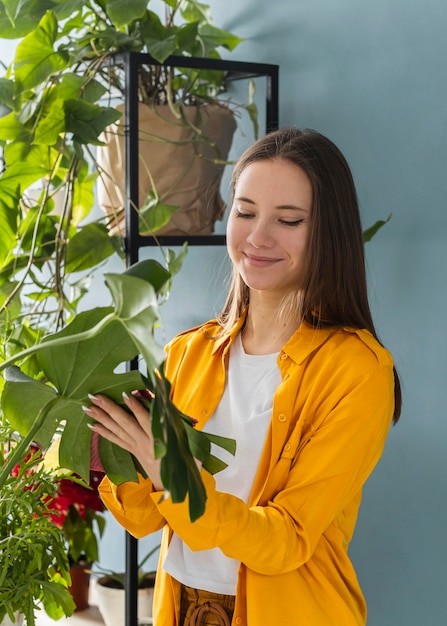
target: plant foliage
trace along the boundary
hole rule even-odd
[[[0,623],[7,614],[12,621],[17,611],[23,614],[28,626],[35,626],[35,612],[39,609],[38,603],[42,603],[44,610],[54,619],[73,614],[75,606],[67,587],[70,583],[69,566],[63,532],[51,522],[50,514],[49,499],[56,489],[52,475],[37,464],[36,457],[26,460],[24,455],[14,454],[14,459],[22,462],[13,466],[13,471],[7,471],[1,490],[0,505]],[[12,453],[4,456],[9,439],[9,430],[1,426],[0,437],[4,461],[3,466],[12,467],[10,461]]]
[[[142,402],[149,402],[156,454],[161,460],[161,473],[163,485],[175,502],[182,502],[188,494],[191,520],[197,519],[204,512],[206,495],[194,458],[199,459],[212,474],[225,466],[210,451],[211,441],[234,453],[234,442],[195,430],[193,421],[174,406],[170,398],[170,385],[163,373],[164,352],[151,335],[159,317],[157,297],[171,277],[170,273],[152,259],[136,264],[121,274],[106,274],[106,280],[114,302],[114,307],[100,307],[79,313],[63,330],[46,336],[41,342],[1,364],[6,381],[2,396],[2,409],[10,424],[23,435],[25,444],[35,439],[46,448],[57,431],[62,431],[60,443],[60,464],[89,481],[92,432],[87,427],[88,419],[81,407],[88,403],[88,394],[102,393],[122,404],[122,394],[141,390]],[[101,438],[99,450],[104,469],[113,482],[136,481],[138,466],[132,454]],[[34,355],[40,372],[37,379],[26,376],[13,362]],[[146,370],[144,374],[137,370],[116,373],[118,365],[142,357]]]

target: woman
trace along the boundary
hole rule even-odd
[[[234,271],[229,294],[219,318],[177,336],[167,348],[166,374],[172,383],[173,401],[182,411],[198,420],[200,428],[237,439],[237,454],[225,470],[213,476],[201,470],[207,493],[206,512],[194,523],[189,522],[188,503],[175,504],[163,494],[158,461],[153,458],[149,414],[135,398],[125,398],[129,413],[101,395],[85,411],[96,420],[93,430],[136,455],[149,478],[115,487],[105,478],[100,491],[107,506],[123,526],[138,538],[164,527],[154,609],[156,626],[207,624],[314,626],[358,626],[366,623],[365,602],[347,551],[353,533],[364,483],[380,458],[391,422],[400,416],[400,387],[391,357],[376,338],[367,298],[361,225],[355,189],[349,167],[336,145],[314,131],[281,130],[260,139],[240,158],[233,175],[233,199],[227,227],[227,244]]]

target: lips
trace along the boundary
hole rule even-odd
[[[244,253],[244,256],[249,265],[257,267],[268,267],[277,263],[281,259],[276,258],[256,256],[248,253]]]

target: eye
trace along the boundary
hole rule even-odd
[[[235,214],[237,218],[252,218],[254,214],[243,212],[236,208],[235,210]]]
[[[285,220],[279,220],[280,223],[284,225],[294,227],[292,226],[297,226],[303,222],[304,222],[304,218],[302,218],[300,219],[291,221]]]

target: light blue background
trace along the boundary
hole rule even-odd
[[[351,164],[357,183],[365,227],[393,212],[392,220],[366,248],[371,301],[379,334],[393,354],[403,382],[404,406],[401,423],[392,430],[382,459],[367,485],[351,553],[369,605],[369,626],[442,626],[447,623],[447,485],[446,354],[447,174],[447,77],[445,69],[447,53],[447,5],[444,0],[337,0],[209,0],[215,23],[247,39],[228,59],[274,63],[280,65],[280,124],[314,128],[328,135],[340,146]],[[192,248],[182,273],[175,281],[171,299],[163,310],[165,338],[213,315],[224,293],[224,250],[220,248]],[[123,560],[121,531],[111,520],[101,547],[101,563],[107,568]],[[4,41],[0,42],[0,59],[7,59],[11,48]]]

